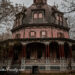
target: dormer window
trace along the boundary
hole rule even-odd
[[[39,17],[40,19],[43,18],[43,14],[41,13],[39,13]]]
[[[34,13],[34,19],[37,19],[38,18],[38,14],[36,13]]]
[[[61,23],[63,20],[61,15],[60,18]]]
[[[43,17],[43,13],[37,12],[35,13],[34,14],[34,19],[42,19]]]
[[[63,23],[63,17],[62,16],[58,14],[56,17],[56,23],[60,25],[64,24]]]
[[[32,18],[34,23],[42,23],[44,19],[44,11],[36,10],[34,10],[32,14]]]

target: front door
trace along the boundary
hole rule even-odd
[[[32,69],[32,74],[37,74],[38,72],[38,66],[33,66]]]

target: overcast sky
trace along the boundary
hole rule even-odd
[[[14,6],[17,2],[19,4],[23,4],[28,7],[33,3],[33,0],[11,0],[9,1],[13,2]],[[54,1],[55,3],[56,4],[60,4],[62,0],[49,0],[47,1],[49,5],[54,5]]]

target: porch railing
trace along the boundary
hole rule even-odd
[[[60,58],[60,60],[54,59],[55,60],[51,59],[52,60],[48,59],[40,59],[36,60],[38,59],[30,60],[31,59],[27,60],[23,59],[21,60],[21,64],[17,64],[11,65],[11,60],[6,61],[4,62],[0,62],[0,68],[2,68],[2,66],[6,66],[9,67],[7,66],[15,68],[18,67],[16,68],[20,68],[24,67],[25,69],[25,66],[31,66],[35,65],[40,66],[46,66],[44,67],[48,66],[46,67],[55,66],[59,66],[60,68],[60,70],[66,70],[68,66],[69,60],[64,60],[66,59],[61,60]],[[73,60],[71,60],[71,64],[72,70],[75,70],[75,61]]]

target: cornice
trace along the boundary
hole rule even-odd
[[[66,27],[54,24],[44,23],[40,23],[42,24],[27,24],[19,25],[18,27],[14,27],[11,31],[12,31],[12,33],[19,30],[23,28],[30,27],[35,27],[33,26],[38,27],[44,27],[48,26],[58,28],[62,29],[66,31],[69,31],[70,28],[68,27]]]

